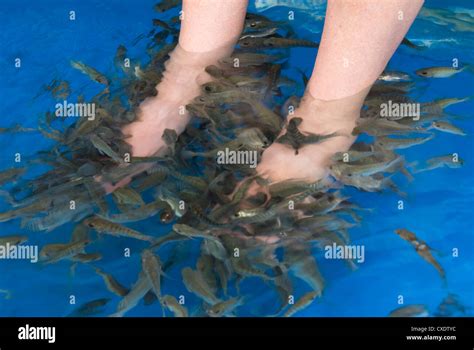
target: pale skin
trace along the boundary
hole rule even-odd
[[[336,132],[340,135],[318,144],[301,147],[298,155],[289,147],[275,143],[265,150],[256,171],[273,182],[288,179],[300,179],[315,181],[326,176],[330,158],[334,153],[348,150],[355,139],[350,136],[358,118],[362,104],[371,86],[383,70],[410,27],[422,5],[423,0],[328,0],[324,29],[313,71],[303,99],[293,115],[304,119],[299,130],[319,134],[328,134]],[[164,143],[159,136],[165,128],[172,128],[181,133],[189,120],[188,114],[178,114],[178,108],[188,103],[199,94],[199,84],[211,79],[204,71],[205,67],[230,54],[242,31],[247,5],[246,0],[184,0],[182,25],[179,37],[179,52],[170,60],[165,74],[166,78],[157,86],[158,96],[148,99],[140,106],[139,119],[125,128],[123,132],[131,136],[126,140],[131,144],[133,155],[146,156],[163,152]],[[115,188],[108,186],[106,190],[111,191]]]

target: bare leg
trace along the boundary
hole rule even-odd
[[[190,118],[183,107],[199,94],[199,85],[212,79],[204,70],[208,65],[216,64],[218,60],[231,54],[236,43],[242,31],[247,5],[247,0],[184,0],[182,25],[179,37],[179,44],[170,55],[162,81],[156,87],[158,93],[156,97],[146,99],[140,106],[138,113],[139,119],[125,127],[123,131],[128,136],[127,141],[132,147],[133,156],[149,156],[164,154],[165,144],[161,137],[165,129],[173,129],[179,134],[183,132]],[[114,185],[108,183],[104,184],[105,190],[110,193],[117,188],[125,185],[132,179],[129,177]],[[149,165],[145,164],[138,173],[147,169]]]
[[[139,120],[127,126],[123,132],[131,137],[127,140],[132,146],[134,156],[147,156],[154,155],[162,149],[165,145],[161,137],[165,129],[175,129],[178,134],[182,132],[189,121],[188,113],[183,113],[183,107],[199,94],[199,85],[211,79],[204,71],[205,66],[217,63],[218,60],[231,54],[242,30],[247,6],[247,0],[183,0],[183,17],[178,46],[170,55],[162,81],[157,86],[158,95],[144,101],[140,107]]]
[[[364,100],[371,86],[382,71],[407,32],[422,5],[423,0],[328,0],[326,18],[321,42],[313,73],[299,108],[293,114],[303,119],[300,130],[318,134],[329,134],[335,132],[344,136],[333,137],[319,144],[304,146],[297,155],[286,146],[275,143],[264,152],[262,160],[257,169],[259,173],[273,181],[298,178],[313,181],[320,179],[327,175],[327,166],[332,155],[337,152],[343,152],[349,149],[355,139],[351,134],[358,118]]]

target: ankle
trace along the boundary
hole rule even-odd
[[[309,91],[306,91],[301,101],[300,105],[295,113],[295,117],[301,117],[303,121],[300,129],[303,131],[321,134],[328,134],[336,132],[342,135],[350,135],[360,116],[360,112],[364,101],[370,89],[371,88],[367,88],[354,95],[336,100],[323,100],[314,98]]]
[[[199,94],[199,87],[212,79],[210,75],[205,72],[205,68],[210,65],[215,65],[221,58],[229,56],[233,50],[233,45],[228,45],[206,52],[191,52],[184,49],[178,44],[170,54],[170,57],[165,64],[165,70],[161,81],[156,88],[159,96],[168,101],[173,101],[186,104],[189,100],[195,97]]]

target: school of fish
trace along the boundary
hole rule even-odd
[[[82,62],[72,61],[71,66],[105,88],[88,102],[96,104],[95,120],[79,119],[68,125],[47,111],[39,120],[38,132],[55,141],[55,145],[21,167],[6,169],[0,173],[0,186],[11,186],[0,195],[12,208],[0,214],[0,222],[18,219],[23,232],[16,236],[0,236],[0,243],[21,244],[29,239],[27,232],[50,232],[72,222],[75,226],[69,238],[42,246],[40,256],[43,264],[70,264],[72,270],[83,264],[95,276],[106,296],[80,306],[70,316],[124,316],[140,303],[156,309],[156,316],[202,316],[217,317],[251,315],[244,307],[255,295],[243,286],[246,279],[258,279],[275,299],[274,310],[267,316],[291,316],[324,298],[326,281],[319,267],[320,251],[328,244],[346,245],[350,243],[350,228],[359,224],[364,209],[351,202],[343,193],[346,186],[369,192],[391,191],[405,195],[393,178],[394,173],[401,173],[411,182],[414,174],[442,167],[460,168],[464,161],[458,154],[445,154],[428,160],[409,162],[396,151],[433,141],[440,131],[464,137],[465,132],[451,122],[445,107],[462,102],[467,98],[442,99],[421,103],[420,118],[380,118],[380,105],[385,102],[415,103],[409,94],[417,79],[444,78],[467,73],[450,67],[431,67],[412,72],[385,71],[369,93],[354,135],[367,134],[372,141],[356,142],[349,151],[334,155],[330,169],[331,178],[312,183],[295,180],[269,183],[257,175],[255,169],[244,164],[218,164],[215,156],[222,150],[255,151],[258,156],[273,142],[285,144],[296,152],[307,144],[322,142],[335,135],[304,134],[298,128],[301,119],[296,116],[285,123],[288,106],[296,107],[299,99],[286,93],[301,88],[306,81],[294,81],[282,75],[290,47],[318,48],[318,43],[295,37],[288,23],[273,21],[263,15],[248,13],[242,35],[232,55],[205,69],[214,79],[202,86],[202,94],[185,107],[193,119],[180,136],[168,129],[162,136],[170,150],[164,157],[133,157],[121,128],[134,120],[137,108],[145,98],[156,95],[155,86],[160,82],[168,55],[177,43],[179,19],[175,17],[167,22],[155,18],[152,31],[136,40],[148,40],[149,63],[144,65],[127,58],[127,47],[119,45],[114,60],[116,75],[106,75]],[[103,240],[133,241],[132,255],[139,271],[133,284],[125,286],[119,279],[126,271],[110,271],[100,266],[104,250]],[[410,245],[416,254],[433,267],[444,282],[447,278],[434,249],[419,236],[429,239],[429,232],[414,233],[404,228],[394,228],[395,233]],[[54,81],[44,88],[60,101],[72,93],[67,81]],[[426,310],[421,303],[392,311],[389,316],[410,316],[424,314]],[[100,182],[117,183],[132,175],[132,182],[107,195]],[[452,308],[461,308],[452,294],[441,304],[437,313],[444,316]],[[51,169],[33,179],[22,178],[36,164],[48,165]],[[156,5],[155,10],[161,13],[180,5],[178,0],[166,0]],[[117,302],[115,313],[104,315],[102,309],[113,300]],[[36,132],[16,125],[0,132]],[[181,269],[179,281],[169,275],[178,265]],[[179,282],[183,287],[174,293],[166,285]],[[260,189],[256,194],[249,195],[248,190],[257,183]],[[350,270],[357,268],[357,263],[351,260],[346,263]],[[200,301],[190,307],[190,295]],[[153,225],[139,225],[151,221]]]

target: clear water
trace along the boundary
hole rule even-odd
[[[418,174],[412,183],[398,181],[408,194],[404,210],[397,210],[398,196],[390,193],[371,194],[348,190],[354,201],[364,207],[374,208],[373,212],[366,215],[363,224],[351,231],[354,243],[365,245],[365,261],[356,272],[350,272],[342,262],[319,259],[321,270],[327,281],[324,297],[297,315],[306,316],[385,316],[398,305],[397,298],[402,295],[406,304],[426,304],[432,312],[448,292],[456,293],[466,306],[474,307],[474,250],[472,210],[474,206],[472,176],[474,170],[472,113],[474,105],[472,100],[449,108],[450,112],[460,117],[454,122],[469,134],[464,137],[439,133],[434,141],[402,152],[409,161],[422,160],[433,156],[457,152],[466,162],[462,169],[442,169]],[[113,57],[118,44],[124,44],[134,58],[147,60],[142,44],[131,45],[135,38],[151,29],[151,19],[158,16],[152,9],[154,1],[145,0],[125,1],[52,1],[0,0],[0,102],[1,127],[19,123],[26,127],[35,127],[40,113],[54,108],[54,101],[45,95],[35,98],[41,86],[58,77],[71,81],[73,91],[92,97],[100,88],[69,66],[69,60],[81,60],[105,72],[111,71]],[[67,262],[45,266],[24,261],[2,260],[0,264],[0,289],[11,290],[11,298],[7,300],[0,294],[0,316],[66,316],[76,307],[69,304],[71,295],[75,296],[76,306],[96,298],[112,297],[103,316],[113,312],[119,299],[108,293],[101,279],[86,265],[78,266],[75,276],[71,278]],[[453,57],[464,63],[474,63],[474,32],[457,32],[418,18],[407,36],[414,42],[432,45],[427,50],[417,51],[404,47],[398,49],[389,64],[389,69],[413,72],[421,67],[451,64]],[[93,244],[105,255],[97,265],[112,273],[123,285],[131,285],[136,279],[139,269],[139,252],[143,246],[139,243],[109,237]],[[307,1],[296,2],[299,8],[271,6],[271,1],[251,2],[251,9],[263,10],[266,15],[275,20],[285,20],[289,10],[294,10],[296,17],[293,26],[299,37],[319,41],[324,9],[320,4],[307,12]],[[418,83],[412,94],[422,102],[437,98],[469,96],[473,94],[474,74],[462,73],[448,79],[414,80]],[[23,159],[31,159],[36,152],[47,148],[52,144],[38,134],[0,134],[1,169],[15,166],[14,153],[21,153]],[[439,261],[446,270],[449,286],[444,286],[434,268],[422,260],[409,245],[394,234],[394,229],[406,227],[440,251]],[[246,315],[261,315],[273,312],[278,299],[274,292],[255,279],[250,279],[243,285],[242,294],[247,292],[260,297],[249,300],[241,312]],[[292,49],[286,75],[298,79],[300,74],[293,68],[298,67],[310,74],[316,51],[311,49]],[[28,244],[40,244],[69,241],[72,225],[66,225],[52,232],[32,234]],[[178,264],[164,283],[164,293],[184,296],[195,305],[197,301],[181,284]],[[426,1],[426,7],[447,8],[473,12],[474,8],[469,0],[445,1]],[[155,219],[144,224],[131,224],[132,227],[154,234],[166,233],[169,227],[160,226]],[[159,305],[145,307],[141,304],[126,315],[135,316],[161,315]],[[21,232],[19,220],[0,224],[0,235],[17,234]],[[123,258],[123,249],[132,248],[132,257]],[[76,21],[69,21],[70,10],[76,11]],[[21,69],[14,68],[15,58],[21,58]],[[453,248],[459,249],[459,258],[452,257]],[[6,204],[0,203],[0,210],[7,209]]]

